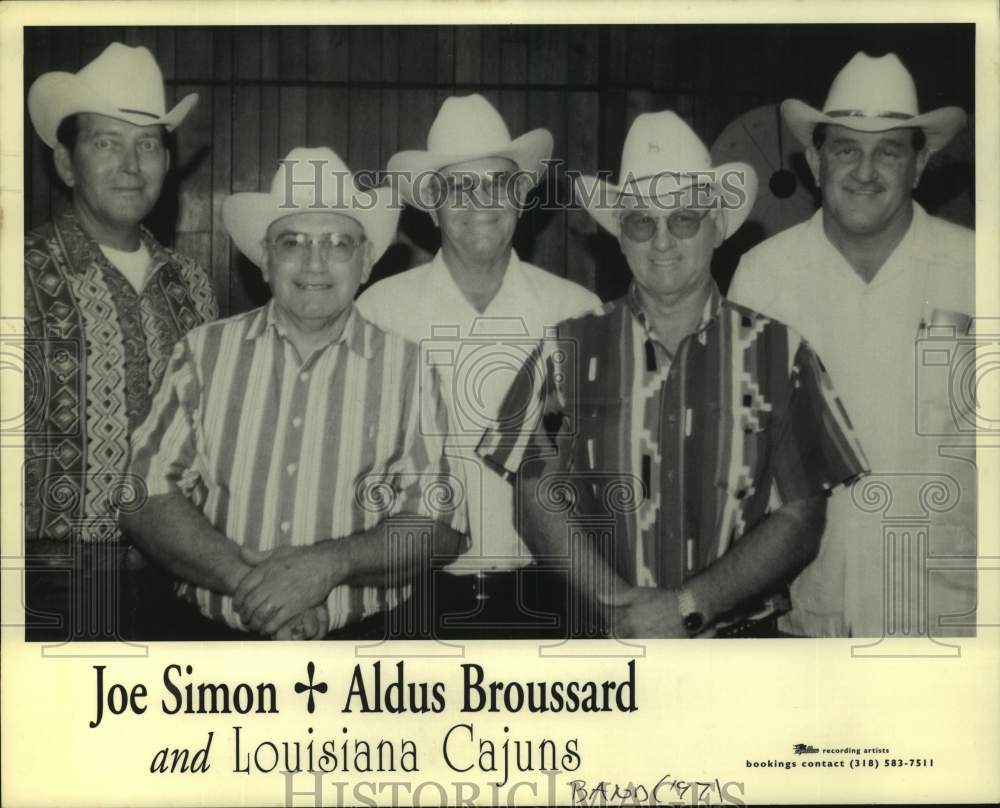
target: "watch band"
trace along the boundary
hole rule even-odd
[[[682,586],[676,590],[677,603],[683,625],[688,635],[692,637],[701,632],[705,624],[704,615],[699,611],[691,590]]]

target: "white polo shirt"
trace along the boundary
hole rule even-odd
[[[946,323],[966,323],[975,310],[974,233],[929,215],[916,203],[910,229],[870,283],[865,283],[824,234],[822,210],[807,221],[773,237],[742,256],[728,298],[787,323],[807,339],[826,365],[870,462],[873,476],[831,497],[821,555],[795,582],[792,589],[795,619],[788,628],[818,636],[881,636],[884,629],[897,634],[900,625],[884,627],[884,598],[900,600],[886,583],[885,538],[894,530],[917,532],[929,522],[929,554],[959,558],[955,566],[973,566],[976,546],[975,469],[971,463],[943,455],[943,446],[975,442],[957,428],[949,391],[948,356],[961,355],[962,339],[941,338]],[[964,633],[936,626],[936,616],[975,608],[975,570],[929,573],[931,633],[942,635]],[[920,619],[921,602],[905,594],[911,625]],[[945,493],[938,512],[927,494],[937,483]],[[877,482],[886,483],[891,501],[883,504]]]
[[[440,370],[451,430],[446,443],[448,454],[464,475],[471,547],[450,565],[449,572],[459,575],[485,570],[515,569],[531,562],[531,554],[513,526],[513,486],[474,453],[484,429],[495,424],[499,408],[515,375],[544,334],[546,328],[601,307],[599,298],[581,286],[520,260],[513,250],[499,290],[484,312],[478,312],[456,286],[439,250],[433,261],[375,283],[358,298],[357,305],[364,316],[379,326],[423,345],[422,357]]]

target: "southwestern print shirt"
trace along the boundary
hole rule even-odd
[[[144,418],[175,343],[192,328],[218,318],[217,302],[209,279],[195,261],[161,246],[145,228],[140,233],[153,261],[141,294],[107,259],[96,242],[82,230],[73,214],[68,212],[26,236],[24,275],[25,307],[25,530],[27,541],[37,538],[60,540],[118,540],[116,504],[132,502],[139,493],[125,475],[132,432]]]
[[[511,474],[542,455],[555,456],[556,474],[541,479],[538,494],[549,508],[564,502],[613,528],[613,565],[630,584],[674,588],[721,556],[728,547],[783,504],[827,491],[866,472],[866,462],[847,416],[818,357],[800,337],[779,322],[724,300],[714,287],[698,329],[682,341],[672,357],[650,331],[633,288],[625,298],[606,304],[603,313],[563,322],[525,366],[509,392],[496,429],[486,432],[478,451]]]

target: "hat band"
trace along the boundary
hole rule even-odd
[[[148,117],[152,119],[157,119],[161,116],[155,113],[151,113],[146,111],[123,108],[118,108],[118,111],[123,113],[130,114],[140,115]]]
[[[673,196],[696,187],[712,186],[716,183],[715,169],[680,171],[667,170],[637,177],[630,170],[620,176],[617,192],[620,196],[640,198],[651,198],[650,191],[659,191],[662,187],[663,193],[653,195]],[[678,185],[674,188],[669,181],[672,181]]]
[[[907,120],[916,117],[910,114],[899,112],[887,111],[872,113],[862,110],[835,110],[823,113],[830,117],[857,117],[886,118],[902,120]]]

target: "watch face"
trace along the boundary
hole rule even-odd
[[[691,634],[695,634],[699,632],[703,626],[704,622],[704,618],[702,614],[698,612],[693,612],[684,616],[683,623],[686,630]]]

